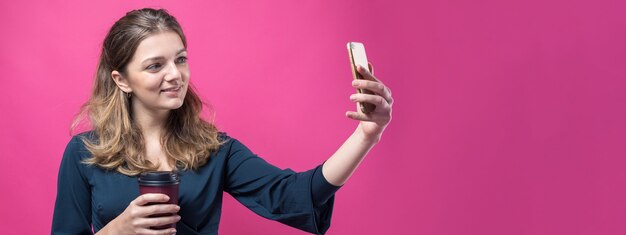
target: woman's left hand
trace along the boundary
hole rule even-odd
[[[360,89],[366,89],[373,92],[375,94],[367,94],[357,93],[350,96],[351,102],[362,102],[374,104],[377,107],[371,112],[366,114],[362,112],[359,104],[357,103],[357,112],[349,111],[346,112],[346,116],[352,119],[360,121],[357,131],[361,131],[364,135],[366,139],[376,142],[380,141],[380,139],[384,130],[391,120],[391,118],[393,99],[391,94],[391,90],[373,75],[373,68],[372,64],[369,64],[370,70],[366,69],[358,65],[357,71],[362,75],[364,79],[356,80],[352,81],[352,87]]]

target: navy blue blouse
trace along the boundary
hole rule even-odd
[[[220,133],[219,139],[228,141],[217,150],[205,165],[194,171],[180,171],[179,200],[181,220],[176,224],[177,234],[183,235],[192,234],[217,234],[221,212],[223,191],[227,192],[244,205],[259,215],[311,233],[323,234],[329,229],[334,199],[334,193],[340,188],[329,184],[322,174],[322,164],[306,172],[297,173],[289,169],[282,170],[268,163],[253,153],[239,141],[224,134]],[[140,195],[137,178],[124,175],[114,171],[109,171],[93,165],[88,165],[80,162],[90,156],[79,136],[94,138],[93,131],[73,137],[66,147],[60,167],[58,177],[57,194],[52,226],[52,234],[91,234],[98,231],[124,211],[131,201]]]

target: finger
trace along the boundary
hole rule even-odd
[[[160,235],[171,235],[176,233],[176,229],[174,228],[169,228],[160,230],[156,230],[147,228],[143,228],[138,231],[139,234],[143,234]]]
[[[144,210],[139,213],[141,217],[146,217],[154,215],[164,214],[168,215],[177,213],[180,209],[181,208],[177,205],[173,204],[156,204],[154,205],[144,206]]]
[[[141,227],[150,228],[159,226],[168,225],[174,224],[180,221],[181,217],[177,215],[174,215],[170,216],[154,217],[141,219],[139,223],[137,224]]]
[[[372,63],[368,62],[368,64],[369,70],[372,75],[374,75],[374,69]]]
[[[370,71],[362,66],[359,65],[357,68],[357,71],[361,74],[364,79],[383,83],[371,74]]]
[[[166,194],[154,193],[149,193],[147,194],[143,194],[138,197],[132,202],[136,205],[141,206],[154,202],[165,202],[169,201],[169,196],[165,195]]]
[[[378,95],[362,94],[353,94],[350,96],[350,100],[354,102],[366,103],[370,103],[375,105],[376,107],[375,111],[382,111],[389,110],[390,108],[390,104],[382,97]]]
[[[383,97],[389,104],[393,104],[393,98],[392,98],[390,89],[383,84],[379,82],[370,81],[364,80],[353,80],[352,83],[353,87],[360,89],[365,89],[373,92]]]
[[[359,112],[347,111],[346,114],[347,117],[355,120],[364,121],[373,121],[372,117],[370,115]]]

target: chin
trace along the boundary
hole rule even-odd
[[[178,101],[170,102],[161,106],[163,109],[172,110],[178,109],[183,106],[183,101],[182,100]]]
[[[183,104],[182,100],[180,103],[170,106],[172,107],[169,108],[173,110],[181,108]]]

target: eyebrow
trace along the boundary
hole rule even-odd
[[[141,64],[145,63],[147,61],[163,59],[166,57],[163,56],[158,56],[154,57],[151,57],[146,59],[141,62]],[[176,53],[176,55],[180,54],[184,52],[186,52],[186,48],[184,48],[180,50]]]

